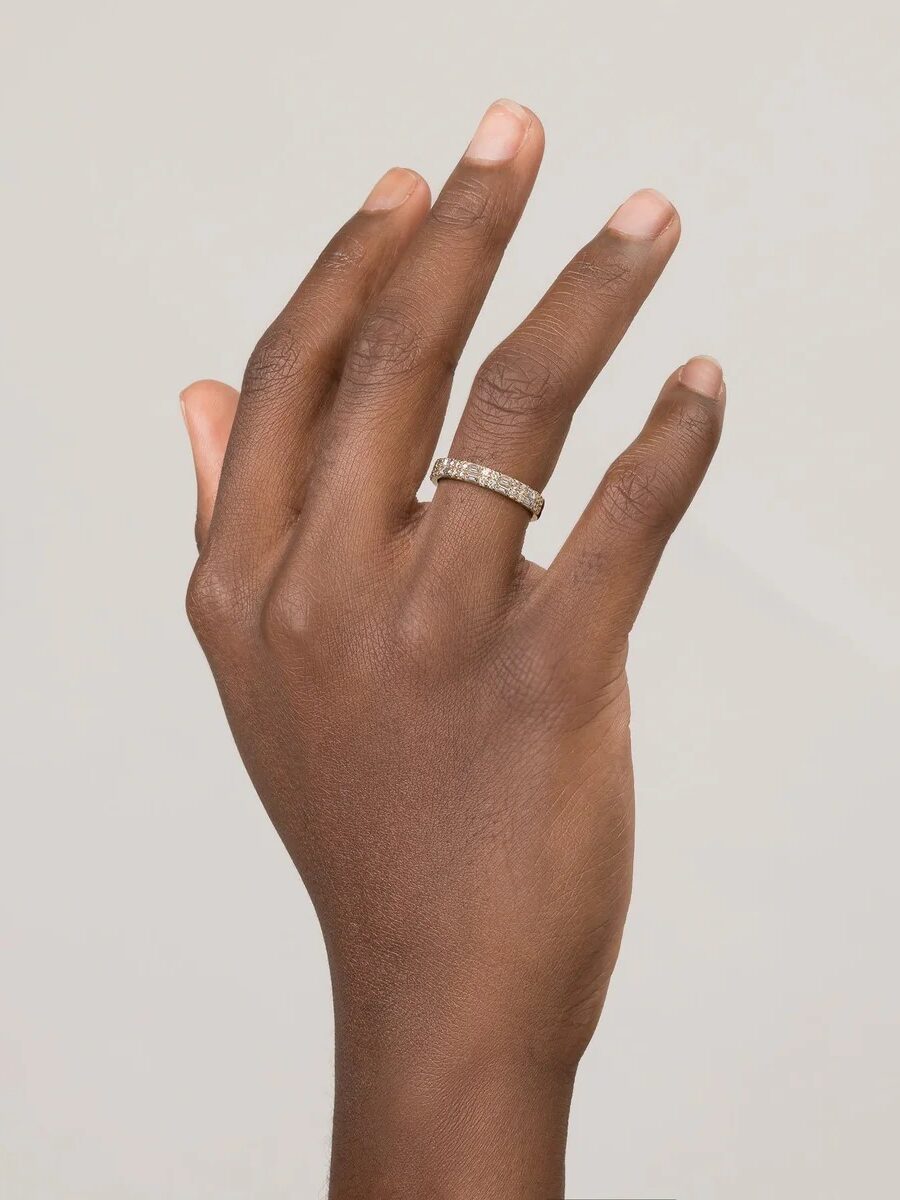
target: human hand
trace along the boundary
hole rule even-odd
[[[336,1037],[336,1091],[331,1196],[561,1196],[565,1128],[574,1073],[600,1013],[620,942],[631,886],[633,801],[626,660],[628,636],[664,546],[703,477],[718,440],[725,403],[721,371],[711,359],[694,358],[668,378],[638,439],[614,462],[555,561],[545,572],[520,555],[529,514],[521,504],[463,481],[442,481],[429,505],[414,498],[435,450],[458,358],[534,182],[544,135],[535,114],[504,101],[492,108],[432,209],[426,183],[411,172],[392,170],[331,243],[251,355],[240,395],[216,383],[194,384],[182,396],[198,474],[198,562],[188,590],[189,617],[209,659],[237,745],[260,797],[309,890],[323,929],[333,982]],[[497,469],[541,490],[554,468],[574,410],[626,330],[678,242],[679,218],[662,196],[640,191],[569,264],[526,320],[487,358],[476,378],[450,453]]]

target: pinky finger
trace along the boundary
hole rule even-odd
[[[188,386],[180,395],[182,411],[191,447],[197,482],[197,507],[195,533],[198,549],[202,548],[208,531],[215,503],[223,461],[236,411],[239,393],[227,384],[211,380],[202,380]]]
[[[634,623],[666,543],[689,506],[711,462],[720,437],[725,405],[725,388],[721,366],[712,358],[694,357],[668,379],[640,435],[610,467],[593,498],[552,565],[544,582],[558,611],[577,606],[580,625],[586,619],[592,633],[612,639],[614,646],[623,644]]]

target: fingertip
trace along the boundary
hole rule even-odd
[[[711,356],[699,355],[691,358],[680,368],[677,378],[681,386],[694,393],[710,400],[725,400],[725,386],[723,369],[719,361]]]
[[[179,397],[182,414],[195,455],[199,454],[208,446],[223,454],[234,419],[239,397],[238,391],[224,382],[208,379],[193,382],[182,390]]]
[[[200,484],[217,481],[234,420],[239,398],[237,390],[220,381],[206,379],[193,382],[181,391],[179,399]]]
[[[197,479],[197,517],[195,530],[199,547],[204,539],[211,518],[223,462],[237,408],[239,393],[229,385],[213,379],[202,379],[192,383],[182,390],[179,397],[182,413],[187,430]]]
[[[415,176],[417,181],[416,185],[411,194],[411,198],[417,203],[424,203],[425,207],[430,207],[431,201],[431,189],[426,179],[416,171],[409,169]]]
[[[362,211],[370,213],[386,212],[397,209],[412,202],[422,204],[423,200],[430,201],[430,190],[427,183],[419,173],[409,168],[396,166],[389,169],[375,184],[361,207]]]
[[[524,158],[527,163],[533,163],[535,156],[539,159],[543,152],[544,134],[542,123],[533,111],[515,100],[502,98],[494,101],[485,112],[466,150],[465,158],[473,164],[489,167],[507,165]]]
[[[210,408],[216,408],[223,404],[233,405],[237,403],[238,392],[228,384],[212,379],[202,379],[193,382],[187,386],[178,394],[183,412],[187,413]]]
[[[523,149],[539,159],[543,156],[546,139],[545,129],[541,120],[534,110],[524,105],[519,106],[526,115],[528,122],[528,129]]]
[[[643,188],[634,193],[618,207],[608,222],[607,228],[620,236],[642,242],[652,242],[663,237],[677,241],[681,230],[679,215],[673,203],[661,192],[652,188]]]
[[[517,109],[521,112],[528,125],[527,135],[529,140],[536,139],[542,144],[545,139],[545,132],[543,124],[536,112],[528,106],[506,99],[502,99],[497,102]]]

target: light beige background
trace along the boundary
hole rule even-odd
[[[244,775],[181,606],[192,557],[193,480],[176,394],[194,376],[239,379],[248,350],[324,242],[389,164],[409,163],[439,185],[490,99],[507,94],[533,105],[548,129],[543,175],[460,372],[455,414],[477,363],[626,194],[644,184],[664,189],[680,207],[685,235],[669,272],[580,413],[529,548],[543,562],[552,555],[611,457],[633,435],[664,376],[692,352],[715,353],[727,366],[729,409],[723,448],[659,575],[632,646],[639,831],[634,905],[606,1012],[579,1078],[570,1134],[570,1197],[813,1198],[889,1195],[898,1186],[897,741],[896,339],[898,326],[897,23],[894,4],[542,3],[363,4],[57,3],[10,8],[2,40],[6,184],[2,237],[4,761],[0,1023],[0,1193],[9,1200],[284,1200],[323,1194],[328,1149],[331,1031],[325,959],[310,906]]]

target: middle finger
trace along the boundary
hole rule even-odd
[[[510,101],[498,101],[487,110],[464,156],[449,179],[392,278],[364,316],[346,361],[327,433],[319,488],[314,476],[305,520],[314,526],[317,515],[333,530],[335,495],[340,495],[342,528],[391,528],[410,508],[427,469],[445,413],[454,368],[526,202],[537,173],[543,149],[543,130],[535,114]]]

